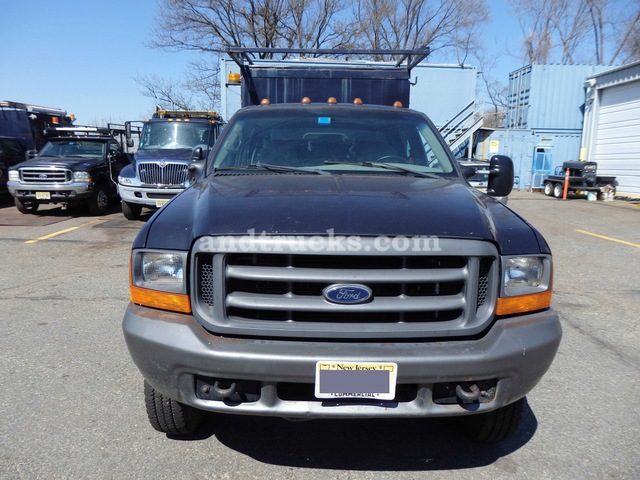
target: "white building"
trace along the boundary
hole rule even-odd
[[[598,175],[615,176],[618,182],[617,193],[621,195],[640,196],[640,62],[630,64],[588,77],[585,83],[587,98],[585,108],[585,116],[582,135],[581,160],[598,162]]]

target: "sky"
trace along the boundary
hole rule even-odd
[[[154,21],[160,12],[156,0],[1,0],[0,5],[0,16],[2,23],[0,30],[0,99],[63,109],[76,116],[78,125],[104,125],[108,122],[121,123],[125,121],[148,118],[155,108],[155,100],[142,95],[135,77],[149,77],[153,75],[178,82],[184,78],[188,61],[194,59],[194,54],[187,52],[171,52],[147,46],[153,37]],[[492,21],[485,26],[485,42],[500,61],[493,73],[507,83],[509,72],[522,66],[516,59],[504,55],[505,45],[516,43],[520,36],[519,28],[504,0],[487,0],[491,7]],[[439,63],[450,63],[445,60],[438,59]]]

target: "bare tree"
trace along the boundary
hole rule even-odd
[[[158,25],[152,45],[156,47],[184,50],[194,50],[204,52],[224,52],[228,45],[237,46],[269,48],[283,47],[316,48],[330,48],[343,45],[349,36],[345,23],[337,17],[343,10],[344,2],[337,0],[160,0],[161,14],[156,21]],[[264,58],[271,54],[263,54]]]
[[[505,82],[493,76],[492,72],[496,64],[496,57],[492,57],[477,50],[475,57],[479,65],[479,75],[481,82],[481,87],[486,94],[489,100],[484,102],[484,119],[483,126],[491,128],[499,128],[504,127],[504,121],[508,104],[508,87]]]
[[[439,0],[434,1],[420,0],[359,0],[353,3],[352,14],[359,28],[356,30],[359,46],[377,49],[402,49],[415,48],[428,45],[433,53],[440,51],[443,55],[455,54],[458,59],[464,59],[477,45],[477,27],[488,19],[488,10],[485,0]]]
[[[625,2],[606,0],[511,0],[513,9],[519,20],[523,33],[523,52],[522,59],[524,63],[543,63],[556,62],[567,64],[582,62],[593,62],[599,64],[614,64],[623,55],[623,62],[640,59],[639,51],[632,46],[640,25],[640,0],[629,0]]]
[[[169,109],[190,110],[194,109],[193,96],[185,92],[189,91],[180,83],[164,79],[155,75],[146,77],[142,76],[138,76],[133,79],[139,84],[141,94],[154,99],[159,106]]]
[[[617,39],[618,46],[611,58],[609,64],[611,65],[615,63],[620,56],[623,63],[640,60],[640,0],[634,0],[636,8],[635,12],[631,11],[629,16],[622,17],[626,19],[621,22]]]

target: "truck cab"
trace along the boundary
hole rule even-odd
[[[154,209],[160,208],[191,184],[189,169],[191,164],[205,159],[218,136],[223,120],[214,112],[180,111],[158,110],[153,118],[143,122],[138,148],[133,157],[133,162],[118,175],[118,191],[121,198],[123,214],[129,220],[139,219],[143,207]]]

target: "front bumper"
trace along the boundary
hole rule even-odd
[[[288,341],[219,337],[203,329],[192,316],[155,310],[130,304],[123,320],[124,336],[132,357],[145,379],[160,393],[178,401],[204,410],[231,413],[299,418],[342,417],[413,417],[462,415],[496,409],[522,398],[533,388],[548,369],[557,351],[562,333],[557,315],[551,310],[497,321],[483,337],[475,340],[424,342],[381,342],[377,343]],[[315,364],[318,360],[353,362],[394,362],[398,365],[397,384],[415,386],[415,395],[407,401],[346,402],[338,403],[313,399],[299,400],[283,399],[277,394],[282,384],[315,384]],[[247,402],[235,402],[199,398],[195,386],[202,377],[240,381],[253,381],[259,384],[259,400]],[[454,382],[484,381],[490,379],[496,382],[495,394],[490,401],[465,405],[435,403],[433,393],[439,385]]]
[[[83,182],[62,184],[29,184],[13,181],[7,181],[7,188],[12,196],[23,201],[32,201],[40,203],[52,203],[80,201],[89,198],[92,194],[94,187],[94,183]],[[49,193],[49,199],[43,198],[38,198],[38,193]]]
[[[170,200],[175,196],[185,190],[182,188],[159,188],[135,186],[126,186],[118,183],[118,193],[123,201],[134,204],[138,204],[149,207],[158,208]]]

